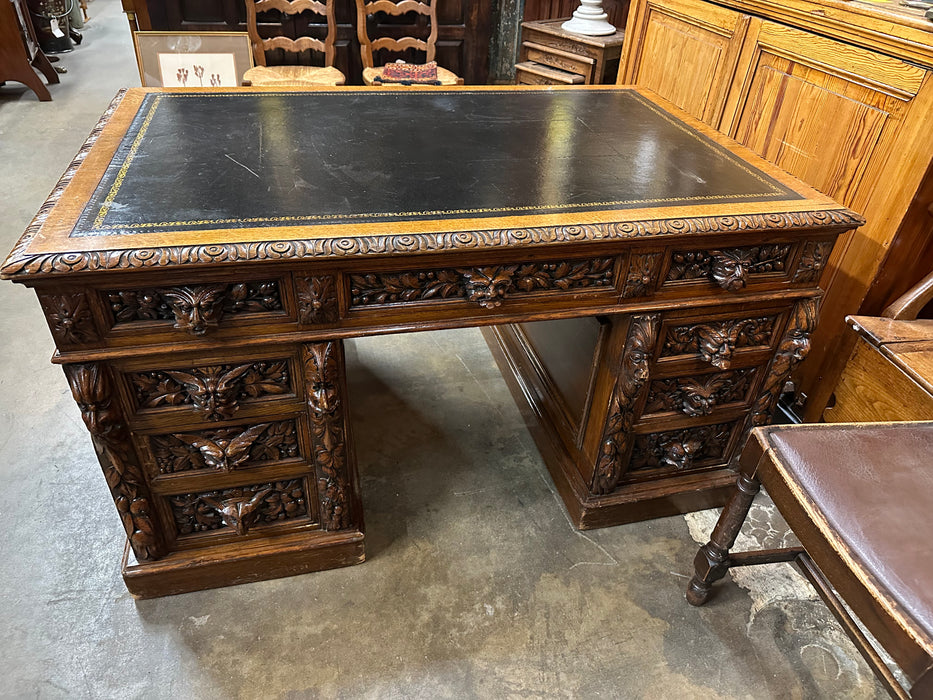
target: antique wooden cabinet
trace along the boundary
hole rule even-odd
[[[798,396],[808,420],[818,419],[849,353],[851,339],[845,332],[844,316],[854,313],[875,314],[933,268],[930,219],[928,213],[933,142],[929,119],[933,109],[933,23],[922,18],[922,11],[903,8],[893,0],[881,3],[799,0],[725,0],[715,3],[682,0],[636,0],[630,12],[619,82],[646,86],[820,190],[866,215],[867,225],[838,240],[820,282],[826,293],[811,355],[795,371]]]

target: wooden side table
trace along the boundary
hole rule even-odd
[[[566,19],[522,22],[522,43],[519,62],[516,66],[516,84],[593,84],[614,83],[618,67],[624,36],[623,29],[609,36],[590,37],[563,31],[561,26]]]

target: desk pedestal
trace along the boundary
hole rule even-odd
[[[814,299],[798,302],[773,355],[765,349],[774,343],[772,311],[715,310],[687,317],[677,311],[497,326],[483,332],[522,412],[575,525],[582,529],[608,526],[724,505],[736,475],[730,465],[748,425],[767,421],[772,400],[789,367],[799,359],[815,314]],[[729,356],[707,358],[716,364],[702,364],[678,355],[696,341],[742,324],[751,330],[744,342],[759,350],[720,346]]]

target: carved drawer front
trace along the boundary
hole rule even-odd
[[[148,332],[165,332],[174,337],[210,335],[219,329],[249,323],[269,323],[289,320],[285,298],[287,286],[284,280],[271,278],[240,282],[213,282],[131,288],[104,289],[99,293],[109,315],[110,333],[137,333],[144,328]]]
[[[420,305],[466,303],[492,309],[512,300],[542,299],[567,295],[578,296],[582,293],[602,294],[611,298],[616,295],[616,257],[602,257],[562,261],[531,262],[514,265],[495,265],[455,268],[412,270],[349,275],[350,310],[376,309],[392,305],[415,304]]]
[[[675,417],[700,418],[720,411],[745,407],[752,403],[757,380],[762,370],[758,367],[746,367],[715,372],[650,380],[641,416],[642,420],[658,420]]]
[[[744,419],[637,434],[634,438],[631,460],[621,482],[643,481],[658,477],[666,477],[677,473],[725,467],[730,460],[741,436]]]
[[[670,250],[660,268],[661,289],[673,291],[679,288],[694,290],[698,287],[723,290],[735,294],[748,287],[807,283],[814,284],[818,281],[832,248],[832,241],[808,241],[804,242],[780,242],[752,246]]]
[[[212,422],[232,419],[251,407],[277,399],[295,399],[298,374],[291,357],[233,361],[221,363],[124,372],[123,377],[130,400],[138,416],[176,413],[196,420]]]
[[[294,416],[283,420],[272,420],[265,422],[198,430],[187,430],[141,437],[150,457],[152,477],[158,480],[181,476],[200,476],[219,473],[225,474],[274,466],[280,467],[291,464],[308,464],[300,435],[300,417]]]
[[[656,353],[656,365],[661,366],[672,363],[687,361],[707,363],[712,369],[727,370],[740,361],[746,361],[749,356],[757,357],[770,350],[782,328],[786,312],[772,308],[740,313],[725,313],[713,315],[701,320],[691,320],[684,318],[668,317],[662,324],[658,339],[658,349]]]
[[[226,539],[251,535],[266,535],[285,530],[308,526],[316,522],[314,499],[315,490],[306,477],[266,481],[235,487],[164,496],[163,503],[170,513],[173,526],[180,545],[187,541],[192,545],[198,544],[198,540]]]

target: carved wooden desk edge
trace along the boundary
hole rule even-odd
[[[608,242],[646,237],[709,234],[736,234],[748,231],[769,231],[773,233],[803,229],[817,233],[841,233],[865,223],[861,217],[846,209],[740,216],[719,216],[618,222],[614,223],[412,234],[338,237],[319,239],[264,241],[258,242],[71,252],[29,255],[25,251],[84,158],[79,156],[73,163],[0,269],[0,278],[19,282],[48,275],[117,270],[129,271],[155,267],[220,265],[251,261],[317,261],[422,254],[454,250],[477,251],[554,245],[559,243]],[[95,133],[82,150],[84,156],[97,138]]]

